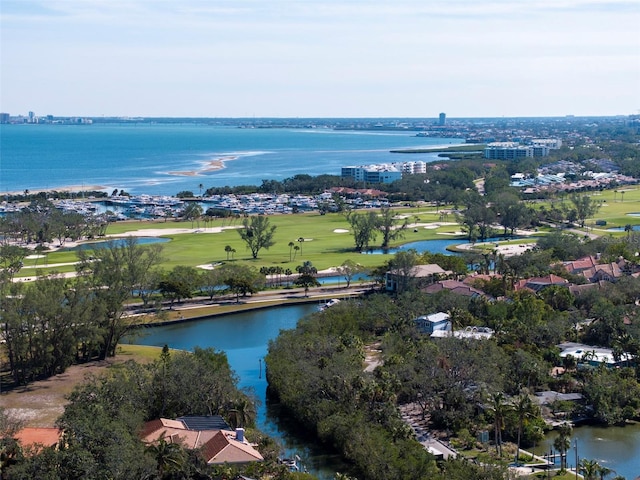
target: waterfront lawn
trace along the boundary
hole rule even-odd
[[[228,244],[236,252],[228,256],[230,261],[247,263],[258,268],[265,266],[278,266],[295,271],[295,267],[305,261],[310,261],[320,270],[340,265],[349,258],[366,267],[378,266],[388,259],[390,255],[363,255],[354,251],[354,243],[349,224],[343,215],[337,214],[321,215],[315,212],[290,215],[275,215],[269,217],[270,223],[277,226],[274,245],[269,249],[260,251],[257,259],[252,259],[235,228],[228,228],[218,233],[170,233],[171,229],[200,229],[216,227],[241,227],[241,220],[217,219],[206,224],[181,221],[133,222],[120,222],[109,225],[107,235],[119,235],[142,229],[158,229],[167,230],[165,237],[171,238],[171,242],[163,243],[163,268],[170,269],[177,265],[196,266],[228,261],[225,248]],[[458,225],[446,225],[436,229],[419,227],[406,229],[404,238],[395,242],[395,246],[408,242],[433,239],[451,238],[452,245],[456,243],[457,237],[440,235],[439,232],[455,232],[459,230]],[[435,208],[418,208],[398,209],[398,214],[405,215],[409,223],[425,223],[442,222]],[[73,272],[76,268],[71,264],[77,260],[75,252],[52,252],[47,255],[47,265],[69,263],[63,266],[43,268],[42,271]],[[36,269],[22,269],[19,276],[34,276]],[[372,246],[376,247],[382,239],[380,234]],[[36,260],[27,260],[24,265],[34,265]],[[38,259],[38,266],[45,265],[44,259]],[[447,222],[456,221],[448,217]],[[293,242],[294,246],[290,247],[288,242]]]

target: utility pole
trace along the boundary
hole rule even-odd
[[[575,456],[575,479],[578,480],[578,452],[577,439],[574,440]]]

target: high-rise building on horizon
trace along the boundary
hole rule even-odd
[[[446,113],[440,113],[439,116],[439,126],[445,126],[446,122]]]

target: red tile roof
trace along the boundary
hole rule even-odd
[[[36,447],[40,446],[45,447],[49,447],[57,445],[62,435],[62,430],[55,428],[34,428],[29,427],[19,430],[14,436],[23,447]]]
[[[261,454],[250,444],[244,438],[242,442],[236,439],[236,431],[222,430],[189,430],[183,422],[165,419],[157,419],[146,423],[141,432],[140,437],[145,443],[153,443],[164,437],[167,442],[181,444],[188,449],[201,449],[202,456],[208,464],[234,463],[245,463],[264,460]]]

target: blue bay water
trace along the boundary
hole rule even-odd
[[[101,186],[110,193],[114,188],[123,189],[133,194],[174,195],[183,189],[199,193],[201,183],[204,188],[243,185],[260,185],[263,179],[282,180],[301,173],[313,175],[326,174],[340,175],[341,166],[412,161],[432,162],[439,159],[436,154],[392,154],[389,150],[459,144],[461,139],[416,137],[414,132],[336,131],[329,129],[243,128],[188,124],[178,125],[128,124],[95,124],[91,125],[0,125],[0,192],[61,188],[67,186]],[[217,161],[224,161],[225,169],[213,171],[211,163]]]

